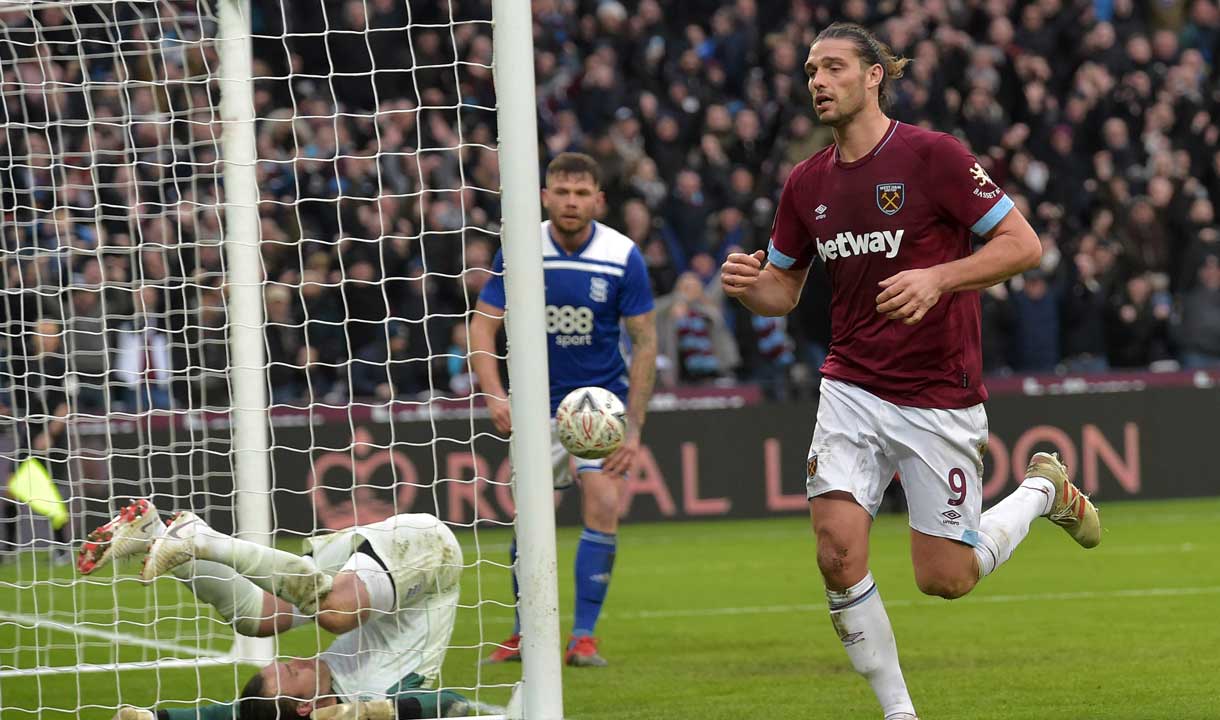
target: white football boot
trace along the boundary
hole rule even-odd
[[[76,559],[77,570],[82,574],[89,574],[107,565],[113,561],[145,553],[164,529],[156,508],[149,499],[139,498],[132,501],[109,521],[90,532],[81,546]]]
[[[183,511],[176,514],[167,525],[165,531],[149,547],[140,575],[141,579],[149,582],[194,558],[194,537],[197,532],[207,527],[203,521],[190,511]]]

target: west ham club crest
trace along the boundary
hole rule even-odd
[[[876,200],[878,208],[887,215],[894,215],[902,208],[905,198],[904,187],[904,183],[882,183],[876,185]]]

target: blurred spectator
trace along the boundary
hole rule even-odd
[[[670,293],[676,282],[678,272],[672,260],[668,246],[646,203],[638,199],[631,199],[624,204],[622,230],[640,249],[644,257],[647,267],[654,298]]]
[[[1070,281],[1064,297],[1062,337],[1064,361],[1068,371],[1074,373],[1103,372],[1108,369],[1105,332],[1109,289],[1104,282],[1096,257],[1083,246],[1068,266]],[[1088,245],[1095,246],[1095,238],[1087,235]]]
[[[1112,366],[1118,368],[1146,368],[1154,361],[1167,357],[1167,335],[1170,310],[1168,303],[1153,297],[1153,285],[1151,279],[1147,273],[1134,276],[1127,280],[1124,291],[1112,304],[1107,327],[1109,335],[1109,361]]]
[[[733,337],[726,327],[721,305],[722,298],[710,297],[700,277],[691,271],[680,276],[673,292],[657,299],[658,355],[666,359],[662,378],[669,387],[679,383],[701,383],[727,376],[738,363],[739,355]]]
[[[345,266],[346,272],[342,278],[342,290],[344,329],[347,335],[347,347],[355,350],[382,341],[381,326],[387,317],[387,302],[378,267],[370,260],[356,254],[363,243],[350,245],[355,262]]]
[[[1169,255],[1169,240],[1166,229],[1165,218],[1158,218],[1154,207],[1149,198],[1138,197],[1131,205],[1127,219],[1123,226],[1124,254],[1130,264],[1129,271],[1138,273],[1146,271],[1162,273],[1168,271]]]
[[[715,214],[716,223],[710,238],[710,249],[713,256],[718,262],[722,262],[728,255],[730,248],[752,248],[756,246],[753,234],[753,228],[747,223],[742,211],[735,207],[728,207]]]
[[[677,243],[677,251],[682,254],[679,263],[683,265],[693,256],[707,250],[707,221],[711,213],[708,201],[703,192],[701,176],[692,170],[683,170],[678,174],[673,193],[666,204],[665,218],[669,232],[673,234]]]
[[[647,139],[646,147],[648,156],[654,160],[660,177],[665,178],[675,178],[681,170],[685,161],[685,150],[682,144],[681,129],[676,118],[671,113],[661,114],[652,128],[652,133]]]
[[[107,411],[108,386],[107,380],[111,367],[106,321],[101,302],[102,290],[84,287],[78,287],[69,291],[70,306],[66,314],[65,341],[70,368],[75,377],[77,403],[81,412],[98,415],[103,415]]]
[[[983,369],[985,374],[1007,375],[1013,371],[1011,344],[1013,329],[1016,323],[1015,314],[1006,283],[999,283],[980,292],[981,333]]]
[[[1211,254],[1198,270],[1198,284],[1184,296],[1179,320],[1174,326],[1182,356],[1183,366],[1189,369],[1208,368],[1220,366],[1220,257]]]
[[[651,211],[656,211],[663,203],[668,193],[668,189],[664,181],[659,178],[656,164],[650,157],[644,156],[634,165],[629,182],[629,189],[633,194],[642,199]]]
[[[492,275],[492,263],[494,256],[494,251],[488,242],[480,238],[469,241],[466,245],[465,258],[466,267],[463,273],[462,282],[464,301],[463,309],[473,309],[477,302],[479,294]],[[455,323],[460,325],[464,327],[464,323]]]
[[[224,291],[218,288],[208,287],[201,290],[198,303],[199,311],[197,345],[198,359],[197,378],[191,403],[192,407],[213,408],[227,407],[230,400],[228,374],[229,357],[227,312]]]
[[[1036,269],[1027,272],[1023,275],[1020,289],[1012,292],[1011,299],[1013,310],[1013,345],[1012,350],[1013,368],[1020,372],[1049,372],[1054,370],[1060,359],[1060,333],[1059,320],[1060,290],[1042,270]]]
[[[382,332],[355,353],[351,363],[351,398],[381,402],[397,399],[412,398],[429,390],[428,359],[410,347],[410,334],[406,323],[392,322],[387,330]]]
[[[806,381],[813,380],[828,354],[831,331],[829,307],[832,290],[824,262],[815,259],[810,268],[806,284],[796,310],[788,318],[789,324],[788,328],[797,346],[797,360],[805,366]]]
[[[1188,292],[1198,281],[1197,270],[1206,262],[1209,257],[1220,257],[1220,229],[1213,227],[1203,227],[1198,232],[1195,238],[1185,250],[1179,268],[1177,291],[1182,292]]]
[[[121,406],[131,412],[140,412],[150,409],[167,409],[171,408],[170,385],[172,378],[169,337],[162,325],[164,315],[160,312],[161,290],[154,286],[145,286],[134,294],[135,305],[133,319],[120,325],[117,332],[115,368],[114,378],[118,384],[117,399]]]
[[[467,325],[462,321],[453,326],[450,344],[446,351],[446,367],[448,375],[447,389],[456,397],[467,397],[474,391],[477,380],[469,364],[468,355],[469,344],[468,339]]]
[[[307,368],[317,361],[318,349],[308,345],[303,323],[294,313],[292,293],[284,286],[274,285],[267,288],[264,293],[266,309],[265,326],[269,385],[271,390],[270,401],[276,404],[291,404],[293,400],[308,397]]]
[[[770,400],[785,400],[788,395],[788,372],[795,362],[795,346],[787,331],[787,317],[765,317],[751,314],[750,322],[754,342],[752,346],[755,356],[754,361],[749,364],[752,371],[748,378],[759,383]]]

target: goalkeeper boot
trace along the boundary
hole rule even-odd
[[[1101,527],[1098,512],[1088,497],[1070,482],[1067,475],[1067,469],[1059,459],[1057,453],[1051,454],[1040,452],[1034,454],[1027,468],[1026,477],[1041,477],[1050,481],[1055,487],[1056,492],[1048,519],[1065,530],[1080,546],[1087,548],[1092,548],[1098,545],[1101,539]]]
[[[109,521],[90,532],[82,544],[76,559],[77,570],[82,574],[88,574],[104,567],[112,561],[147,552],[152,543],[164,529],[154,505],[147,499],[141,498],[133,500]]]
[[[567,665],[575,667],[607,667],[608,663],[598,652],[598,640],[591,636],[575,636],[570,639],[565,661]]]
[[[163,534],[154,541],[146,554],[140,576],[144,581],[150,581],[169,572],[174,568],[187,562],[194,557],[194,536],[200,530],[207,527],[203,521],[190,511],[183,511],[178,513],[169,521]]]
[[[509,662],[521,662],[520,643],[521,638],[519,634],[514,634],[498,645],[493,652],[480,662],[485,665],[498,664]]]

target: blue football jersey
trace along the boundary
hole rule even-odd
[[[541,224],[543,254],[551,409],[552,415],[567,393],[579,387],[599,386],[614,392],[626,403],[627,387],[627,366],[620,348],[620,322],[622,318],[644,314],[652,310],[654,305],[644,259],[632,240],[607,226],[594,222],[588,240],[575,253],[567,253],[550,235],[550,221]],[[503,276],[497,273],[482,289],[479,299],[502,310],[506,305]],[[503,253],[497,252],[492,267],[496,273],[503,272]]]

